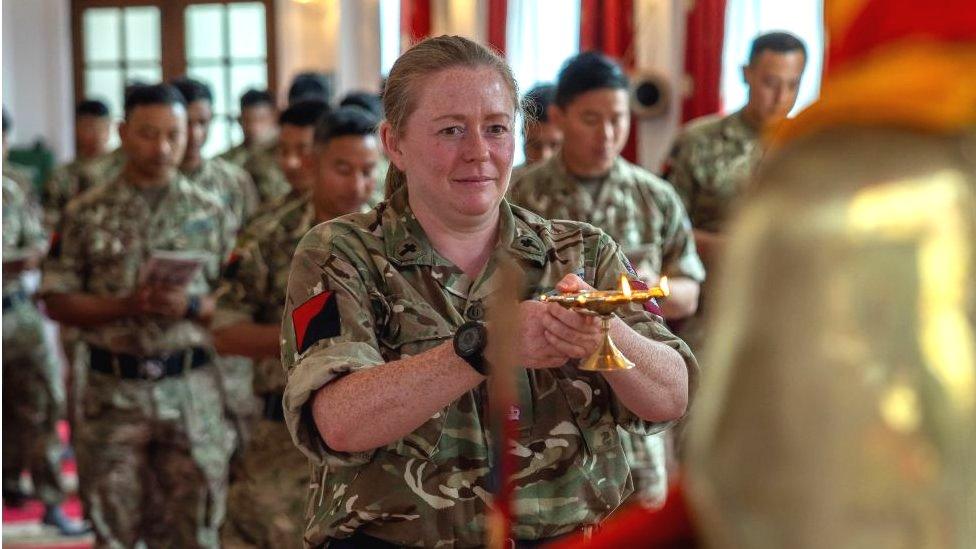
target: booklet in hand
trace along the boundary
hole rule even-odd
[[[184,289],[188,287],[192,280],[201,269],[207,259],[206,255],[199,252],[177,251],[157,250],[152,252],[151,256],[142,266],[140,274],[140,285],[159,286],[165,286]]]

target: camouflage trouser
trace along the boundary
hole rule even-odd
[[[237,436],[237,446],[235,450],[235,462],[232,466],[232,478],[237,475],[237,470],[241,467],[240,457],[249,442],[254,424],[259,419],[259,412],[258,401],[254,394],[254,371],[253,362],[249,359],[236,356],[221,356],[217,359],[224,395],[226,413],[233,426]]]
[[[98,547],[131,547],[141,540],[149,547],[215,547],[219,545],[218,533],[225,511],[227,464],[236,438],[224,415],[221,387],[214,367],[206,366],[182,375],[154,381],[125,380],[90,370],[83,400],[84,417],[75,443],[80,469],[88,473],[86,500]]]
[[[227,548],[253,547],[270,548],[301,548],[305,524],[305,512],[310,472],[308,460],[294,445],[284,422],[262,420],[254,425],[254,435],[243,456],[242,475],[231,485],[228,496],[227,519],[222,532],[222,544]]]
[[[61,503],[65,496],[60,474],[60,460],[63,449],[57,433],[57,422],[63,414],[64,398],[62,364],[45,343],[43,318],[34,305],[22,300],[3,312],[2,352],[3,392],[3,451],[3,490],[17,490],[21,471],[30,469],[36,497],[48,505]]]
[[[667,431],[649,436],[641,436],[632,434],[618,428],[624,452],[631,470],[634,483],[634,492],[630,499],[649,507],[656,507],[663,504],[667,494],[668,483],[667,466]]]

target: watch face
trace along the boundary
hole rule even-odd
[[[458,332],[456,340],[457,346],[459,353],[465,356],[469,356],[478,353],[481,349],[483,344],[483,340],[480,327],[476,326],[470,326]]]

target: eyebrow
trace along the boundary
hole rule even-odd
[[[446,114],[434,118],[433,121],[438,122],[443,120],[462,121],[466,120],[466,117],[464,115],[456,114]],[[488,114],[486,118],[501,118],[510,119],[511,115],[507,113],[500,112]]]

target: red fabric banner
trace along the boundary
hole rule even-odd
[[[401,0],[400,20],[401,22],[401,33],[403,37],[408,37],[408,44],[413,44],[429,36],[432,30],[431,15],[431,0]]]
[[[692,84],[691,93],[683,102],[682,120],[686,121],[720,111],[720,87],[726,6],[726,0],[697,0],[687,19],[685,55],[685,71]]]
[[[506,48],[507,14],[508,0],[488,0],[488,26],[487,35],[489,45],[503,55],[505,54]]]

